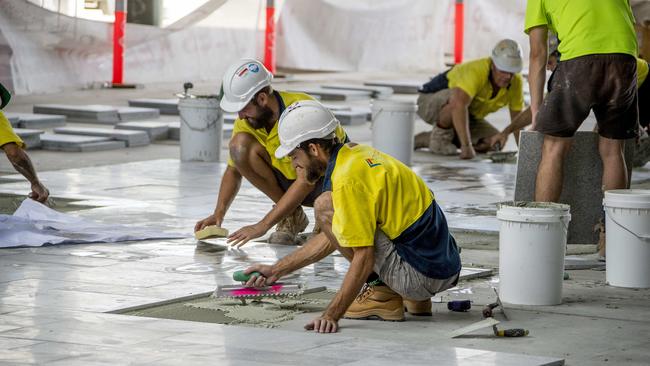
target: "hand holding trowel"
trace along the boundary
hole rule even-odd
[[[247,300],[256,300],[261,298],[276,297],[283,297],[296,296],[304,293],[303,284],[299,283],[277,282],[278,278],[271,274],[271,266],[263,265],[258,265],[243,271],[237,271],[233,273],[233,280],[242,282],[246,282],[242,285],[219,285],[215,291],[215,297],[220,298],[233,298],[241,300],[244,305]]]

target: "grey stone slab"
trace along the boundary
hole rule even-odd
[[[118,111],[116,107],[104,105],[77,105],[55,104],[43,104],[41,105],[35,105],[33,109],[33,113],[64,115],[71,121],[80,121],[90,123],[115,124],[120,121]]]
[[[124,141],[127,147],[147,146],[150,142],[149,135],[143,131],[124,130],[107,128],[74,127],[60,127],[54,129],[54,132],[58,134],[91,136],[106,137],[116,140]]]
[[[13,113],[4,113],[5,117],[7,118],[10,123],[12,127],[17,127],[20,119],[18,115]]]
[[[45,132],[41,130],[18,128],[14,128],[14,132],[22,139],[28,149],[35,149],[41,147],[41,140],[40,135]]]
[[[366,123],[368,119],[369,110],[362,108],[354,108],[349,110],[334,110],[332,111],[342,125],[358,125]]]
[[[306,87],[302,88],[296,88],[291,91],[305,93],[317,98],[322,101],[348,101],[357,100],[370,99],[372,92],[368,91],[356,90],[328,89],[323,88],[319,87]]]
[[[571,244],[593,244],[598,242],[598,233],[594,231],[594,227],[604,215],[602,205],[603,196],[602,187],[602,164],[598,150],[598,137],[597,133],[586,131],[577,131],[572,146],[565,161],[563,189],[560,202],[571,205],[571,221],[569,225],[567,242]],[[514,199],[518,201],[534,201],[534,195],[537,170],[541,157],[541,149],[543,141],[543,135],[537,132],[525,131],[521,133]],[[631,163],[629,151],[626,151],[626,160]]]
[[[364,82],[364,85],[371,86],[378,86],[389,87],[393,89],[395,93],[404,94],[417,94],[419,89],[426,81],[410,80],[378,80],[374,81]]]
[[[14,114],[6,114],[12,116],[16,121],[16,125],[21,128],[32,129],[46,129],[56,127],[64,126],[66,123],[66,116],[61,115],[47,114],[16,113]]]
[[[375,86],[347,84],[330,84],[328,85],[322,85],[322,88],[328,89],[347,90],[363,91],[367,91],[371,93],[371,97],[375,99],[383,99],[392,96],[394,92],[392,87],[382,86]]]
[[[168,124],[169,128],[169,139],[171,140],[180,141],[180,122],[172,122]]]
[[[126,130],[143,131],[147,133],[151,141],[167,139],[169,134],[169,123],[165,122],[151,121],[135,121],[131,122],[123,122],[118,124],[113,128],[121,130]]]
[[[125,141],[116,141],[109,138],[101,137],[75,135],[53,134],[45,133],[41,136],[42,148],[46,150],[76,152],[86,152],[118,149],[126,147]]]
[[[179,115],[178,104],[178,99],[176,98],[165,99],[149,98],[142,98],[138,99],[132,99],[128,101],[130,107],[137,107],[154,108],[159,110],[160,114],[169,115]]]
[[[159,118],[160,114],[159,109],[142,107],[128,107],[117,107],[120,120],[125,122],[128,121],[135,121],[140,120],[155,119]]]
[[[225,113],[224,112],[223,117],[224,124],[234,124],[235,121],[238,117],[236,113]]]

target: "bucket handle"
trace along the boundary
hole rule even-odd
[[[221,115],[220,115],[215,119],[207,124],[204,128],[195,128],[181,115],[180,117],[181,123],[185,124],[190,130],[197,132],[204,132],[208,130],[213,126],[216,125],[221,117]]]
[[[650,235],[640,235],[632,231],[623,225],[618,222],[614,217],[615,216],[609,212],[610,208],[606,206],[606,210],[610,219],[616,224],[639,239],[647,241],[650,241]]]
[[[372,122],[373,122],[371,126],[374,128],[375,123],[374,123],[376,119],[384,110],[383,108],[378,108],[377,112],[376,113],[372,113]]]

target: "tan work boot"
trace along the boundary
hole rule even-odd
[[[434,124],[431,134],[430,133],[429,148],[432,153],[442,155],[458,155],[457,148],[452,142],[454,136],[454,132],[453,128],[445,129],[441,128]]]
[[[432,304],[431,299],[428,299],[420,301],[405,299],[403,300],[405,311],[415,316],[432,316]]]
[[[377,286],[365,284],[361,292],[347,310],[343,317],[350,319],[371,319],[378,318],[385,321],[404,321],[404,313],[402,297],[387,286],[383,285]]]
[[[268,240],[269,243],[287,245],[296,245],[297,243],[296,238],[297,234],[301,233],[307,226],[309,224],[309,220],[301,207],[298,207],[292,214],[282,219],[276,226],[276,231],[271,234]]]
[[[424,148],[428,148],[430,143],[430,138],[431,132],[422,132],[414,136],[414,150],[416,150]]]

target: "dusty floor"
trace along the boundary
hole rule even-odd
[[[559,364],[564,358],[567,365],[646,365],[650,355],[650,291],[607,287],[603,270],[571,270],[564,284],[563,303],[557,306],[507,306],[508,321],[502,326],[528,328],[530,336],[516,339],[494,338],[489,328],[453,340],[447,333],[481,319],[481,306],[494,301],[493,287],[498,287],[498,276],[468,281],[434,298],[434,317],[410,317],[402,323],[341,320],[341,333],[332,336],[307,333],[301,327],[315,314],[303,313],[281,324],[277,330],[106,314],[112,311],[212,291],[218,284],[231,283],[230,274],[252,262],[271,262],[293,248],[257,243],[250,244],[239,250],[220,251],[190,239],[192,224],[213,210],[223,163],[179,163],[179,146],[167,143],[117,151],[78,154],[29,151],[42,177],[54,196],[78,200],[78,204],[96,206],[74,214],[104,222],[146,225],[151,222],[188,233],[188,239],[124,243],[5,249],[0,251],[0,364],[180,364],[213,364],[218,361],[233,364],[402,364],[523,365]],[[495,242],[498,223],[494,217],[495,203],[513,198],[515,164],[493,164],[484,157],[469,161],[435,157],[422,151],[415,154],[413,169],[426,179],[448,216],[450,224],[455,230],[474,234],[461,239],[463,265],[497,268],[499,255]],[[168,97],[177,87],[170,85],[157,85],[138,90],[94,90],[44,96],[16,97],[10,111],[29,111],[35,102],[124,104],[132,96]],[[256,221],[272,204],[248,184],[244,184],[227,218],[226,227],[232,230]],[[300,271],[300,280],[312,286],[338,287],[347,267],[346,260],[336,254]],[[16,175],[0,176],[0,194],[25,194],[29,186]],[[474,307],[467,313],[448,312],[446,302],[452,299],[471,299]],[[634,186],[647,188],[650,183],[650,166],[635,171]],[[370,142],[370,125],[348,128],[355,141]],[[13,174],[6,160],[0,159],[0,173]],[[496,115],[495,124],[504,126],[505,112]],[[425,123],[418,121],[416,131],[427,129]],[[476,237],[492,238],[483,246]],[[507,148],[515,148],[511,139]]]

